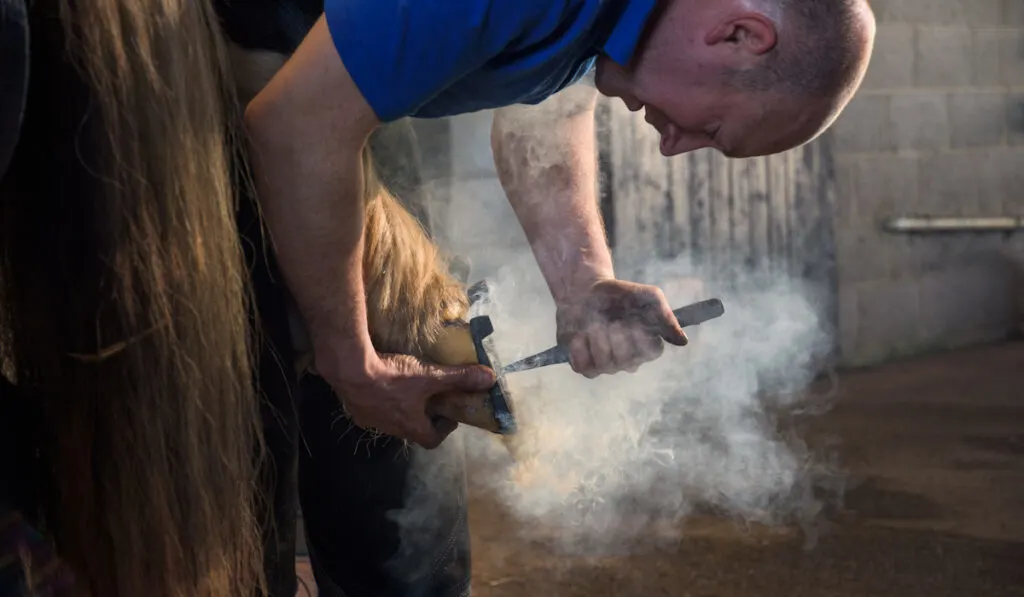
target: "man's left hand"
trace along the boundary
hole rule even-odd
[[[558,306],[556,315],[558,344],[569,348],[571,369],[589,378],[622,371],[635,372],[641,364],[657,358],[663,353],[665,342],[683,347],[688,341],[662,291],[658,287],[605,278]]]

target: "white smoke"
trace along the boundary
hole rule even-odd
[[[472,479],[488,488],[528,527],[542,527],[565,548],[592,550],[638,542],[649,534],[651,524],[674,523],[698,509],[714,508],[718,513],[751,523],[812,522],[819,505],[810,491],[820,464],[814,462],[802,443],[781,433],[775,412],[797,406],[796,397],[814,375],[816,362],[828,345],[813,306],[793,280],[759,281],[731,287],[719,286],[683,259],[651,265],[630,278],[662,286],[675,308],[713,296],[723,298],[726,315],[689,330],[690,343],[687,347],[667,346],[665,354],[633,374],[623,373],[588,380],[564,364],[507,376],[520,425],[518,434],[504,442],[477,430],[465,430]],[[481,309],[494,323],[493,348],[505,364],[554,345],[554,305],[526,255],[491,278],[492,302]]]
[[[704,269],[684,255],[671,261],[633,259],[634,268],[618,267],[618,277],[661,286],[674,308],[716,296],[724,301],[725,315],[687,331],[691,343],[685,347],[667,346],[664,355],[633,374],[623,373],[587,380],[564,364],[507,376],[521,430],[508,440],[464,426],[457,432],[466,446],[471,486],[490,495],[529,529],[543,529],[541,536],[565,551],[581,553],[640,549],[659,536],[652,529],[666,524],[675,527],[685,517],[709,510],[742,523],[799,524],[812,533],[821,505],[815,489],[830,478],[830,462],[806,446],[799,435],[780,422],[827,406],[828,397],[810,398],[802,391],[818,371],[831,342],[815,302],[815,290],[799,279],[777,274]],[[491,298],[478,312],[489,315],[495,328],[492,347],[505,365],[555,344],[554,304],[519,225],[495,179],[454,180],[450,205],[433,216],[435,234],[444,248],[473,261],[471,281],[488,278]]]

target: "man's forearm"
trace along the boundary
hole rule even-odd
[[[376,356],[368,332],[362,266],[364,215],[362,154],[368,137],[380,123],[340,61],[324,18],[320,18],[292,57],[247,106],[245,119],[251,144],[257,198],[265,218],[282,274],[308,329],[318,371],[329,379],[365,372]]]
[[[537,106],[517,106],[496,111],[492,141],[499,177],[511,204],[522,225],[541,270],[557,303],[564,302],[578,290],[589,287],[595,281],[614,277],[611,255],[606,240],[596,196],[596,161],[594,131],[594,111],[596,92],[591,88],[580,85],[568,89]]]
[[[252,149],[257,194],[283,277],[306,323],[315,352],[321,357],[332,357],[331,362],[341,362],[341,357],[355,365],[372,348],[368,333],[362,276],[362,243],[364,226],[363,177],[359,152],[309,149],[312,142],[315,146],[316,133],[312,131],[305,135],[293,130],[276,130],[280,121],[256,108],[247,113]],[[327,348],[346,351],[344,355],[324,355]]]

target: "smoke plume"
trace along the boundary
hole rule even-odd
[[[684,347],[666,346],[664,356],[632,373],[609,374],[589,381],[564,364],[508,376],[521,431],[509,441],[465,426],[457,432],[465,443],[471,487],[487,492],[538,538],[573,554],[637,550],[658,539],[657,527],[675,528],[690,515],[710,512],[742,523],[801,525],[812,540],[821,503],[823,484],[834,480],[830,461],[814,451],[784,422],[828,407],[828,397],[810,398],[803,390],[818,372],[830,346],[827,324],[819,319],[814,289],[776,269],[762,272],[711,270],[683,255],[671,261],[616,256],[618,277],[660,286],[674,308],[708,298],[721,297],[727,310],[722,317],[687,330],[691,343]],[[446,249],[473,261],[471,281],[487,278],[491,299],[477,311],[490,316],[495,327],[492,347],[504,364],[551,347],[555,342],[554,304],[515,217],[496,180],[455,180],[450,206],[434,218],[436,236]],[[665,541],[678,541],[677,534],[667,532]]]

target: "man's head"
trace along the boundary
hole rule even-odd
[[[598,61],[596,83],[602,94],[621,98],[630,110],[646,109],[646,118],[661,134],[661,151],[666,157],[706,147],[716,148],[732,158],[779,153],[814,139],[834,121],[860,85],[870,59],[875,33],[874,17],[866,0],[662,0],[651,20],[630,65],[624,67],[603,56]]]

